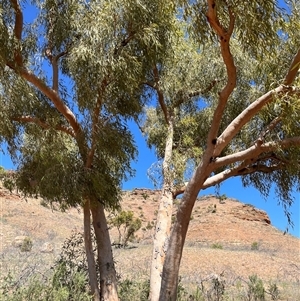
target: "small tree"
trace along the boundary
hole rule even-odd
[[[131,211],[121,211],[114,217],[109,220],[109,224],[117,228],[119,235],[118,244],[124,248],[128,245],[128,241],[134,237],[135,232],[136,232],[140,229],[142,224],[140,219],[134,217],[134,213]]]

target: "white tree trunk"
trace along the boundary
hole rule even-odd
[[[173,225],[170,237],[169,245],[164,264],[162,276],[162,281],[159,301],[175,301],[177,297],[177,292],[179,271],[183,248],[192,212],[197,196],[208,174],[211,172],[208,167],[209,163],[209,152],[206,152],[201,163],[200,163],[185,190],[184,194],[177,212],[175,224]]]
[[[93,225],[95,232],[97,242],[98,260],[100,272],[100,301],[118,301],[117,284],[117,280],[112,251],[110,237],[109,235],[107,221],[105,215],[103,206],[100,202],[96,202],[96,204],[91,204],[91,209],[93,220]]]
[[[173,120],[170,120],[168,127],[168,134],[166,143],[164,160],[163,165],[164,184],[163,185],[161,198],[158,211],[157,218],[156,226],[153,243],[153,248],[151,265],[150,276],[150,294],[149,299],[152,301],[158,301],[161,287],[161,279],[164,261],[165,261],[165,256],[168,248],[170,231],[171,227],[173,205],[172,184],[172,177],[170,171],[170,167],[172,155],[173,135]]]
[[[157,221],[153,244],[153,248],[151,265],[150,278],[150,301],[158,301],[159,297],[161,285],[161,278],[165,257],[169,243],[169,239],[171,224],[173,201],[172,192],[163,189],[162,195],[160,203],[157,217]]]
[[[92,293],[94,297],[94,301],[100,301],[100,296],[97,278],[95,261],[93,249],[91,235],[91,227],[90,210],[90,206],[89,201],[86,201],[83,208],[84,210],[84,235],[85,249],[87,258],[88,268],[89,280],[91,289],[91,293]]]

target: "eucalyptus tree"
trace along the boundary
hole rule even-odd
[[[244,185],[253,185],[266,197],[273,185],[289,219],[288,207],[293,201],[291,194],[294,188],[300,189],[300,128],[299,124],[300,88],[300,79],[299,75],[300,61],[299,16],[300,8],[298,2],[287,1],[288,13],[279,8],[276,1],[228,1],[201,0],[192,2],[182,2],[181,15],[192,25],[190,30],[185,32],[184,38],[195,38],[199,45],[189,66],[191,70],[182,69],[181,63],[186,60],[183,53],[176,57],[176,48],[173,63],[168,66],[168,61],[158,64],[152,73],[152,82],[146,83],[156,91],[159,110],[149,110],[144,129],[146,132],[149,144],[155,146],[159,158],[163,159],[162,171],[163,175],[163,196],[157,221],[156,234],[158,246],[153,251],[154,264],[150,272],[158,268],[164,262],[161,278],[160,300],[176,300],[178,275],[185,238],[194,204],[200,190],[219,184],[231,177],[240,176]],[[183,193],[169,238],[167,229],[170,225],[171,193],[174,197]],[[193,174],[188,181],[184,184],[183,171],[194,164]],[[158,300],[152,290],[152,300]],[[197,62],[197,56],[204,56]],[[173,69],[173,74],[166,76]],[[192,84],[187,86],[186,81]]]
[[[119,207],[120,187],[121,181],[133,173],[130,164],[136,153],[132,135],[126,125],[126,119],[135,118],[141,109],[146,97],[140,97],[143,89],[142,83],[149,68],[158,58],[168,43],[167,29],[172,27],[171,20],[173,6],[169,2],[124,0],[100,1],[33,1],[31,5],[17,0],[5,0],[1,2],[0,41],[0,141],[7,143],[9,151],[17,166],[16,185],[26,194],[37,193],[50,202],[60,202],[62,209],[79,205],[83,206],[84,219],[85,245],[88,263],[91,290],[96,300],[117,300],[116,276],[107,224],[104,209],[114,209]],[[100,289],[98,283],[91,241],[91,215],[97,243],[98,262],[100,271]],[[34,18],[27,18],[28,12],[36,14]]]
[[[150,280],[150,300],[158,300],[160,290],[162,270],[169,239],[171,226],[171,219],[173,211],[173,199],[178,195],[186,177],[187,171],[196,163],[203,153],[202,141],[198,135],[197,140],[195,136],[199,128],[198,124],[203,124],[208,116],[203,110],[200,115],[198,108],[204,105],[200,97],[208,97],[217,83],[214,72],[209,72],[206,62],[207,56],[215,51],[212,47],[208,47],[200,53],[197,46],[193,40],[186,37],[186,28],[181,21],[176,21],[177,28],[172,35],[172,45],[168,50],[163,61],[154,65],[152,71],[149,75],[145,84],[152,92],[154,97],[157,101],[157,108],[149,107],[145,109],[145,119],[141,127],[147,139],[148,146],[155,148],[159,162],[149,170],[149,175],[156,185],[161,187],[161,197],[158,210],[151,265]],[[214,71],[219,68],[221,78],[220,58],[216,57]],[[161,182],[156,173],[160,174],[161,169]],[[200,78],[203,73],[207,73],[205,77]]]

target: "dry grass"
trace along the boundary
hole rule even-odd
[[[180,272],[183,284],[187,287],[194,287],[213,274],[222,274],[227,283],[228,289],[232,289],[231,295],[238,291],[239,283],[245,283],[250,275],[256,274],[263,280],[265,284],[276,283],[282,292],[280,300],[300,300],[300,239],[284,234],[266,222],[267,215],[263,212],[234,200],[226,200],[223,205],[215,197],[208,197],[196,202],[184,250]],[[37,199],[24,199],[15,194],[11,194],[0,186],[0,206],[1,210],[0,221],[0,252],[1,264],[0,268],[3,276],[9,269],[16,273],[23,273],[30,264],[42,273],[54,260],[60,252],[61,246],[64,240],[71,235],[72,231],[82,231],[82,211],[74,209],[64,213],[40,205],[43,200]],[[129,278],[140,280],[149,278],[151,251],[151,239],[154,230],[143,230],[138,231],[137,240],[129,249],[114,249],[114,256],[118,272],[123,279]],[[142,219],[144,228],[149,222],[155,221],[155,213],[158,205],[159,191],[136,190],[124,193],[122,206],[124,210],[132,210]],[[14,238],[19,235],[28,235],[33,241],[32,252],[22,253],[12,246]],[[49,254],[39,252],[44,242],[51,242],[54,246],[54,252]],[[117,232],[112,229],[111,234],[113,241],[117,238]],[[212,244],[219,244],[223,249],[213,249]],[[253,243],[257,247],[252,249]],[[212,207],[216,209],[213,213]]]

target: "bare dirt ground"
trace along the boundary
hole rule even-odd
[[[242,281],[255,274],[266,283],[275,282],[284,290],[280,300],[288,300],[293,301],[300,300],[300,239],[287,234],[285,235],[273,226],[266,213],[236,200],[228,199],[220,200],[212,196],[207,196],[200,199],[196,202],[184,250],[180,274],[185,285],[199,284],[213,274],[222,275],[229,285],[235,285],[238,278]],[[41,271],[51,265],[60,252],[63,241],[74,232],[82,231],[82,213],[80,209],[73,209],[63,213],[47,206],[43,200],[33,198],[25,199],[15,193],[11,193],[0,186],[0,268],[2,276],[10,270],[16,273],[22,272],[29,263],[39,267]],[[118,272],[123,280],[127,277],[140,279],[149,277],[149,272],[151,253],[151,243],[155,228],[146,230],[146,224],[154,222],[159,200],[159,191],[151,191],[144,189],[124,192],[122,206],[123,210],[132,210],[143,222],[142,228],[137,234],[136,241],[132,243],[128,249],[114,249],[114,256]],[[31,252],[21,252],[13,245],[17,236],[28,236],[33,240],[33,246]],[[43,252],[44,244],[50,244],[54,249],[50,252]],[[111,230],[112,241],[117,241],[117,232]]]

